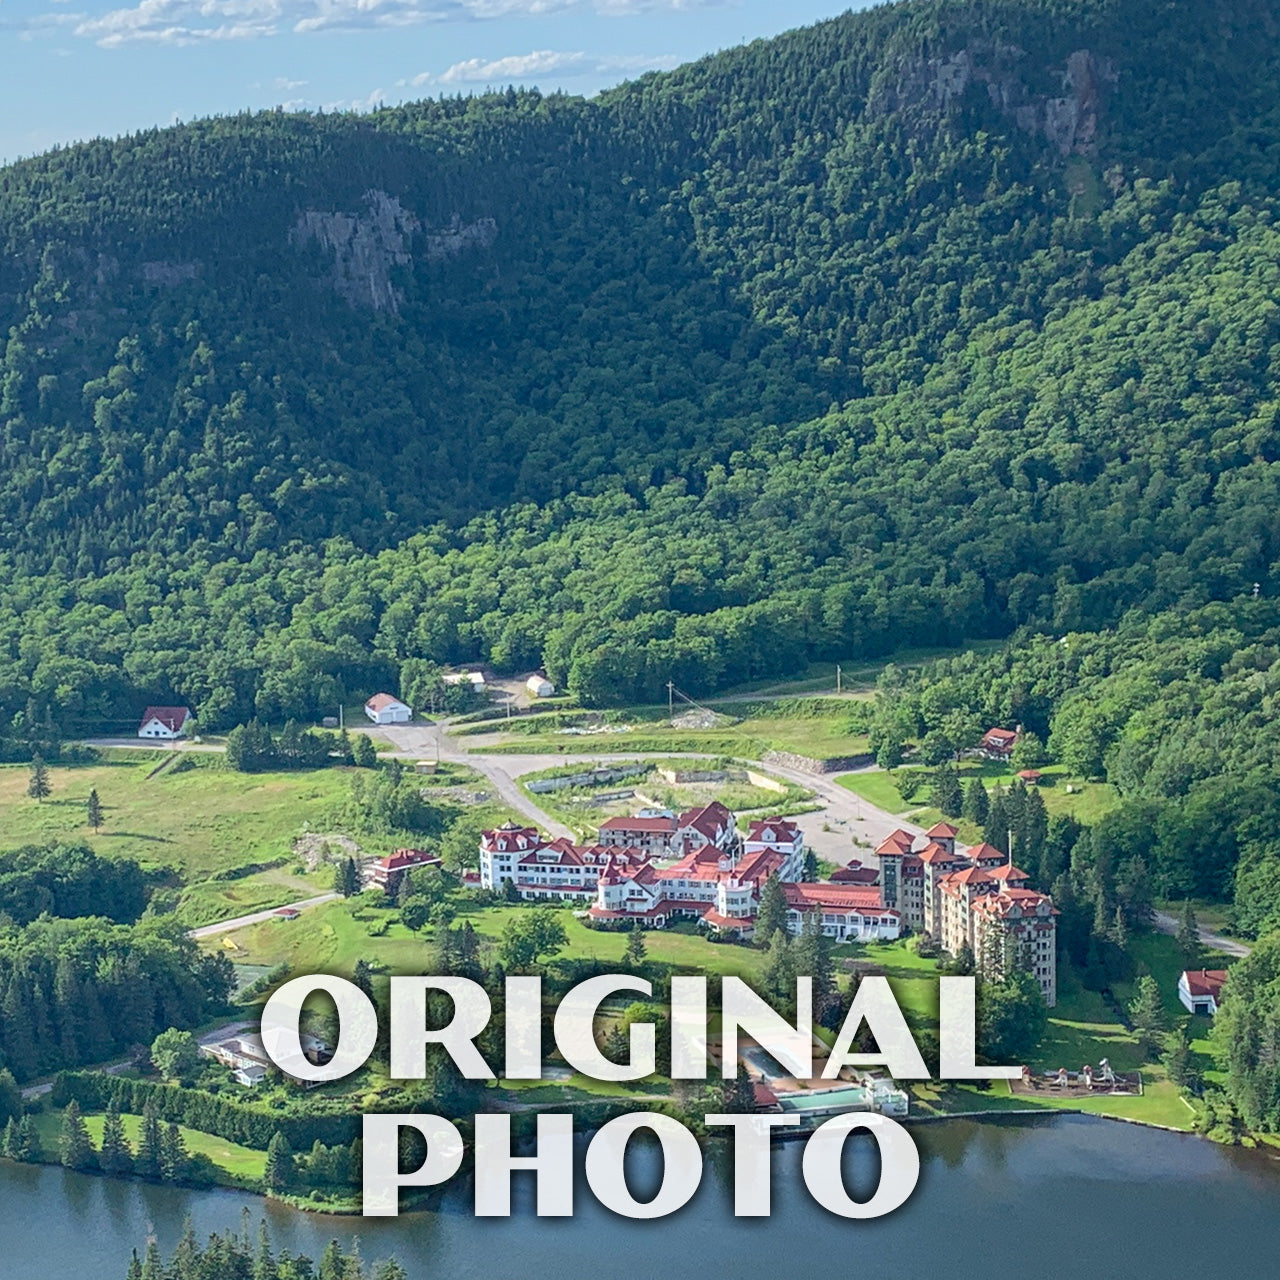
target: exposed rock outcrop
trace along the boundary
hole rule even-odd
[[[397,311],[403,298],[393,279],[394,269],[412,265],[415,247],[426,261],[446,259],[491,246],[497,237],[497,223],[489,216],[466,223],[455,217],[449,227],[424,231],[418,218],[394,197],[381,190],[370,190],[364,197],[365,210],[358,213],[306,210],[301,213],[290,237],[296,245],[318,244],[334,257],[328,280],[349,304],[379,310]]]
[[[1022,130],[1044,137],[1061,155],[1094,154],[1106,88],[1119,80],[1114,61],[1084,48],[1070,53],[1061,72],[1062,94],[1057,97],[1031,91],[1026,82],[1026,53],[1015,45],[971,45],[946,56],[913,59],[900,64],[895,74],[882,77],[869,94],[866,113],[874,118],[894,112],[921,125],[953,110],[974,83],[984,85],[991,103]]]

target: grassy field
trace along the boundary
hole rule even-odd
[[[311,895],[329,887],[329,877],[302,875],[292,862],[292,838],[308,829],[326,831],[325,818],[348,793],[347,770],[331,769],[300,773],[241,774],[209,764],[148,777],[167,753],[129,752],[127,757],[85,767],[50,767],[52,796],[39,803],[25,795],[30,771],[22,765],[0,767],[0,849],[57,840],[87,843],[104,856],[129,856],[149,868],[174,867],[186,883],[179,908],[184,919],[194,924],[225,918]],[[89,790],[97,789],[105,811],[105,824],[96,835],[85,821]],[[237,869],[288,861],[235,879],[213,879]]]
[[[1062,766],[1050,765],[1041,770],[1043,778],[1039,790],[1049,815],[1067,814],[1085,823],[1093,823],[1119,805],[1119,795],[1110,784],[1069,777]],[[836,782],[886,812],[908,816],[920,825],[929,826],[943,815],[928,805],[928,786],[924,783],[910,801],[904,799],[897,782],[904,775],[926,775],[928,769],[911,767],[891,772],[876,770],[839,775]],[[989,790],[997,785],[1007,788],[1015,780],[1015,773],[1007,766],[992,762],[964,761],[957,768],[963,784],[978,776]],[[970,842],[980,838],[980,833],[967,824],[961,824],[960,839]]]
[[[181,1126],[179,1130],[190,1153],[206,1156],[236,1183],[255,1183],[261,1180],[265,1165],[265,1152],[243,1146],[219,1137]],[[35,1123],[46,1159],[56,1159],[63,1114],[57,1110],[36,1114]],[[138,1146],[142,1123],[142,1116],[125,1114],[122,1118],[126,1136],[135,1152]],[[104,1119],[103,1115],[85,1115],[86,1127],[96,1148],[101,1144]]]
[[[719,709],[726,719],[713,727],[682,729],[670,725],[666,706],[630,708],[608,715],[613,728],[604,733],[570,733],[558,728],[553,717],[527,716],[512,733],[499,744],[476,748],[480,751],[525,753],[532,749],[587,751],[695,752],[741,759],[760,759],[770,748],[824,758],[864,754],[869,750],[866,734],[862,731],[864,710],[855,700],[830,698],[815,710],[810,703],[793,714],[786,701],[779,703],[777,715],[753,703],[749,716],[734,718],[734,704],[725,704]],[[506,723],[496,722],[489,726],[467,726],[471,730],[505,731]]]

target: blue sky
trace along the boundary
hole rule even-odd
[[[69,142],[207,115],[285,104],[298,109],[352,109],[515,83],[588,94],[651,69],[670,67],[712,51],[862,7],[865,0],[271,0],[0,0],[0,162]]]

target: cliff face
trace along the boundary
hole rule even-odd
[[[1112,60],[1084,48],[1072,52],[1061,67],[1050,70],[1061,81],[1061,94],[1035,93],[1026,82],[1036,69],[1028,67],[1026,53],[1016,45],[972,44],[949,55],[908,59],[880,77],[868,98],[867,115],[880,118],[894,112],[917,127],[926,127],[957,108],[974,84],[983,87],[991,103],[1022,130],[1042,137],[1062,155],[1094,153],[1107,89],[1120,78]]]
[[[296,246],[317,244],[334,258],[328,273],[329,284],[351,305],[382,311],[398,311],[402,297],[393,280],[393,269],[413,265],[415,248],[426,261],[438,260],[489,247],[497,237],[497,222],[487,217],[466,224],[457,219],[447,228],[421,233],[421,221],[384,190],[369,190],[364,197],[365,211],[356,213],[307,210],[301,213],[290,237]]]

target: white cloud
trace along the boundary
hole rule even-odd
[[[619,72],[638,72],[673,67],[679,60],[671,55],[635,55],[623,56],[593,55],[579,51],[536,50],[527,54],[507,56],[490,61],[474,58],[454,64],[439,76],[439,82],[445,84],[503,84],[518,81],[525,81],[548,75],[575,76]],[[431,78],[424,73],[411,81],[415,86],[426,82]]]
[[[281,76],[277,76],[273,83],[275,89],[282,91],[288,91],[306,86],[308,82],[304,80],[296,80]]]
[[[186,45],[208,41],[255,39],[290,29],[296,32],[406,27],[430,23],[480,21],[511,17],[537,17],[586,7],[601,15],[618,16],[660,9],[681,9],[715,3],[719,0],[139,0],[134,6],[117,8],[100,15],[75,15],[75,34],[108,48],[133,43]]]

